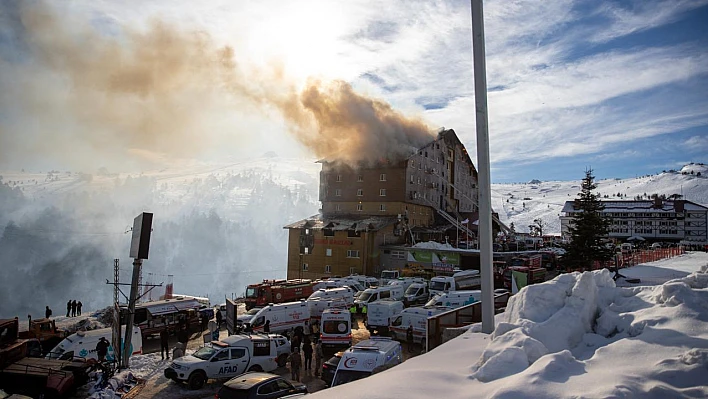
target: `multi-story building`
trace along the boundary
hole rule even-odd
[[[658,198],[654,200],[610,201],[601,201],[605,207],[603,213],[612,218],[609,237],[619,240],[625,240],[632,236],[639,236],[650,242],[670,242],[700,245],[708,245],[708,207],[685,200],[663,200]],[[561,224],[561,233],[564,238],[569,238],[568,228],[576,211],[574,201],[567,201],[562,209]]]
[[[380,246],[406,243],[406,236],[414,229],[433,229],[441,214],[449,220],[468,218],[477,212],[477,172],[465,148],[453,130],[441,130],[428,144],[411,153],[407,158],[382,160],[375,164],[350,165],[328,160],[322,160],[319,197],[322,204],[322,213],[286,226],[289,231],[288,258],[288,278],[316,278],[329,275],[377,274],[380,266]]]

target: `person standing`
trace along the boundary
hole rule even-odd
[[[77,302],[76,300],[72,300],[71,305],[71,316],[74,317],[76,316],[76,312]]]
[[[304,368],[308,373],[311,369],[312,364],[313,348],[308,338],[307,335],[303,343],[304,364]]]
[[[177,334],[178,342],[183,345],[183,349],[186,349],[187,344],[189,339],[189,333],[186,327],[186,326],[183,325]]]
[[[168,340],[169,340],[168,330],[166,326],[161,330],[160,335],[160,339],[161,353],[162,359],[164,359],[166,354],[168,361],[169,359],[169,347],[168,349],[169,344]]]
[[[50,318],[52,314],[52,310],[50,309],[48,305],[47,305],[45,309],[45,318]]]
[[[67,303],[67,310],[66,317],[70,317],[71,308],[71,304],[72,302],[70,299]]]
[[[217,309],[216,316],[217,325],[220,330],[221,326],[223,318],[222,314],[220,309]]]
[[[289,359],[291,371],[291,379],[295,381],[300,381],[300,370],[302,362],[300,351],[297,346],[294,351],[289,355]]]
[[[320,374],[323,357],[324,355],[321,343],[319,340],[315,339],[314,357],[315,359],[315,377],[319,377]]]
[[[103,362],[105,359],[110,344],[105,337],[101,337],[98,342],[96,346],[96,349],[99,362]]]
[[[77,304],[77,315],[79,315],[80,316],[82,312],[82,303],[80,300]]]
[[[411,353],[414,351],[412,350],[413,344],[413,329],[412,325],[409,325],[406,331],[406,339],[408,348],[408,352]]]

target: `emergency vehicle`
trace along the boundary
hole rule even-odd
[[[380,337],[377,337],[362,341],[343,352],[342,357],[337,367],[334,378],[332,382],[332,386],[342,385],[353,381],[361,379],[399,364],[403,362],[402,348],[400,343],[389,338]]]
[[[352,346],[351,319],[351,313],[345,309],[327,309],[322,312],[320,324],[320,338],[323,348],[346,348]]]
[[[328,309],[337,309],[349,311],[349,310],[353,302],[352,300],[346,301],[342,299],[328,300],[318,298],[313,299],[308,299],[307,303],[309,311],[311,325],[319,325],[321,318],[323,312]]]
[[[375,332],[381,334],[387,335],[390,323],[404,308],[404,303],[401,301],[383,300],[379,300],[369,304],[367,312],[366,326],[372,336]]]
[[[87,360],[90,359],[98,359],[96,347],[101,337],[111,342],[113,329],[111,328],[103,328],[86,331],[78,331],[63,340],[46,355],[46,359],[72,360],[75,358]],[[143,343],[141,331],[138,327],[134,326],[130,345],[132,355],[142,354],[142,349]],[[108,349],[106,359],[110,361],[115,360],[114,348],[111,344]],[[126,327],[122,326],[120,331],[124,332]]]
[[[254,332],[263,332],[265,323],[269,320],[270,333],[283,333],[299,326],[305,328],[309,326],[310,316],[310,311],[305,300],[278,304],[270,304],[264,307],[251,318],[250,326]]]
[[[451,311],[446,307],[426,307],[412,307],[404,309],[391,323],[389,330],[390,334],[393,339],[405,341],[406,337],[407,329],[409,325],[413,325],[413,340],[417,343],[422,343],[426,334],[428,318],[444,312]]]
[[[246,310],[256,307],[261,307],[271,303],[275,304],[289,302],[309,297],[313,292],[313,285],[312,281],[308,279],[300,279],[286,280],[282,279],[280,280],[263,280],[263,283],[249,285],[246,289],[245,301]]]
[[[175,359],[164,372],[164,376],[178,382],[186,382],[190,389],[201,389],[208,379],[230,378],[244,373],[248,371],[261,371],[270,372],[278,368],[278,362],[277,346],[273,338],[265,335],[232,335],[219,341],[212,341],[192,354]]]
[[[429,302],[426,303],[426,306],[443,306],[452,309],[461,307],[481,300],[481,290],[467,290],[465,291],[456,291],[438,294],[432,297]]]
[[[394,285],[386,285],[383,286],[368,288],[361,293],[354,302],[355,302],[358,311],[364,313],[368,304],[377,300],[382,299],[391,298],[395,300],[402,300],[404,296],[404,290],[402,286]]]
[[[481,286],[481,281],[480,272],[476,270],[464,270],[455,272],[452,276],[438,276],[431,278],[429,286],[430,294],[435,295],[442,292],[456,291],[463,290],[468,290],[478,288]]]
[[[354,300],[355,289],[348,287],[337,287],[339,288],[320,289],[312,293],[308,298],[308,300],[314,299],[333,300],[343,300],[349,304],[353,304]]]

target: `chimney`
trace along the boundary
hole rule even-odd
[[[676,212],[683,213],[685,210],[685,200],[675,200],[674,203],[674,208]]]
[[[661,197],[657,196],[654,198],[654,202],[653,207],[657,209],[661,209],[663,205],[663,203]]]

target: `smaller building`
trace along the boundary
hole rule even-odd
[[[639,236],[650,242],[668,242],[681,243],[687,245],[708,245],[708,207],[685,200],[663,200],[658,198],[654,200],[611,201],[602,201],[604,208],[603,213],[612,218],[609,237],[622,241],[634,236]],[[569,236],[568,228],[572,222],[573,215],[577,212],[574,201],[567,201],[562,209],[561,224],[561,234],[566,240]]]

